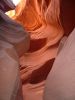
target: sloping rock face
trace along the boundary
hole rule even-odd
[[[30,33],[30,48],[27,53],[26,53],[20,58],[21,70],[21,76],[23,84],[23,92],[25,100],[34,100],[32,99],[38,100],[42,100],[44,87],[45,81],[47,76],[51,69],[55,58],[57,54],[59,43],[64,34],[68,36],[74,27],[74,18],[71,16],[74,16],[74,13],[73,14],[72,11],[74,12],[74,6],[72,7],[72,4],[74,3],[70,2],[74,0],[54,0],[21,0],[21,1],[17,7],[16,8],[15,12],[15,16],[11,17],[14,19],[24,26],[25,30]],[[70,22],[69,22],[71,17],[72,17],[72,21]],[[68,18],[66,17],[67,15],[68,17]],[[70,13],[69,10],[69,9],[70,9]],[[70,5],[71,3],[71,6]]]
[[[26,66],[24,67],[34,70],[32,69],[37,69],[39,66],[39,68],[45,64],[46,62],[55,57],[58,45],[59,44],[57,44],[63,35],[63,29],[61,24],[59,14],[60,16],[60,1],[58,0],[59,1],[54,0],[48,1],[50,0],[45,1],[47,0],[40,0],[42,1],[36,0],[22,0],[20,4],[16,7],[16,11],[15,20],[16,20],[21,23],[30,34],[31,41],[30,44],[30,48],[28,52],[24,55],[25,56],[21,58],[22,60],[22,66]]]
[[[26,100],[31,100],[35,98],[37,100],[42,100],[43,94],[43,92],[45,80],[48,74],[51,69],[53,63],[57,53],[58,47],[59,42],[63,35],[64,34],[60,19],[60,0],[56,1],[57,0],[21,0],[21,2],[16,8],[15,12],[15,16],[13,18],[16,20],[25,27],[26,31],[28,31],[30,35],[30,48],[28,52],[24,54],[25,55],[20,58],[21,70],[21,76],[23,84],[23,93]]]
[[[75,64],[74,62],[75,56],[74,57],[75,51],[75,45],[74,47],[75,41],[75,1],[73,0],[62,0],[61,5],[61,13],[62,11],[61,15],[62,23],[64,29],[65,35],[69,36],[68,37],[66,41],[64,40],[67,38],[62,39],[62,41],[60,43],[59,49],[60,48],[57,56],[51,71],[50,72],[47,78],[46,83],[44,95],[44,100],[51,100],[49,99],[54,100],[74,100],[75,98],[75,80],[74,76],[75,78],[75,71],[74,73],[75,66],[74,68]]]
[[[74,53],[75,55],[75,45],[74,47],[75,43],[75,27],[74,29],[70,35],[67,40],[64,44],[62,49],[59,53],[58,56],[57,56],[52,69],[48,76],[46,83],[45,91],[44,96],[44,100],[51,100],[49,99],[54,100],[74,100],[75,98],[75,70],[74,72],[75,68],[75,61],[74,63],[75,58]],[[66,57],[65,55],[66,53]]]
[[[5,12],[11,9],[14,9],[15,8],[13,3],[12,2],[8,0],[9,1],[5,0],[0,0],[0,100],[23,100],[22,97],[23,97],[22,94],[22,87],[20,78],[19,63],[19,56],[21,56],[28,50],[29,46],[29,36],[28,34],[23,27],[23,26],[13,20],[6,15]]]

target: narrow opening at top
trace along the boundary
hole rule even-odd
[[[12,0],[16,7],[17,4],[18,5],[21,0]]]

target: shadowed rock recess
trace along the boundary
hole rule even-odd
[[[67,42],[65,45],[65,41],[71,41],[72,36],[69,36],[70,34],[73,30],[75,26],[75,0],[20,0],[19,4],[16,6],[15,10],[11,10],[7,12],[5,10],[6,14],[0,17],[1,23],[0,30],[1,31],[3,31],[2,28],[8,29],[8,32],[13,33],[11,35],[7,33],[7,35],[5,36],[0,32],[0,37],[2,41],[7,41],[9,44],[14,45],[13,50],[15,49],[16,56],[19,55],[19,58],[13,58],[15,59],[19,59],[20,64],[20,75],[22,82],[22,86],[23,100],[69,100],[74,100],[75,97],[69,99],[67,95],[71,94],[71,92],[66,93],[67,89],[67,83],[69,79],[68,79],[66,83],[61,81],[63,77],[63,81],[67,80],[66,79],[62,74],[63,73],[64,74],[68,72],[61,72],[64,71],[66,66],[69,66],[69,64],[63,65],[63,63],[67,63],[70,61],[65,57],[68,55],[69,58],[71,56],[68,54],[66,56],[65,52],[68,53],[71,53],[67,50],[69,50]],[[19,97],[18,100],[22,100],[20,95],[22,93],[18,93]],[[64,62],[64,58],[67,59],[67,62]],[[65,84],[64,87],[64,91],[62,88],[63,86],[62,84]],[[2,10],[1,12],[0,10],[1,15],[3,14]],[[70,81],[69,87],[71,86],[71,82]],[[59,67],[60,64],[60,67],[59,69],[55,69]],[[70,37],[69,40],[66,38]],[[9,17],[7,18],[6,16],[8,15]],[[65,51],[65,49],[68,51],[68,52]],[[3,48],[1,44],[1,48]],[[72,90],[73,86],[72,88],[69,88]],[[66,91],[65,90],[65,86],[66,88]],[[73,56],[73,55],[74,54],[70,55]],[[13,22],[13,27],[12,25]],[[61,56],[63,55],[64,57]],[[73,61],[75,58],[75,56],[74,58]],[[61,67],[63,66],[64,68]],[[45,85],[46,82],[46,87]],[[6,99],[1,99],[4,100]],[[48,79],[47,77],[48,75]],[[59,85],[58,83],[59,81]]]

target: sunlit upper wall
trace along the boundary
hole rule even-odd
[[[22,0],[12,0],[15,5],[19,5],[17,4]]]
[[[6,12],[7,15],[12,18],[15,14],[15,10],[11,10],[11,11]],[[11,0],[15,5],[16,7],[18,5],[21,0]]]

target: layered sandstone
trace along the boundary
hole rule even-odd
[[[63,30],[60,19],[60,1],[52,0],[40,0],[42,1],[36,0],[21,0],[21,2],[16,8],[15,12],[15,16],[12,17],[16,20],[25,27],[25,28],[30,35],[30,47],[29,51],[22,56],[20,60],[21,68],[21,76],[23,84],[23,91],[24,97],[28,100],[34,99],[35,98],[37,100],[42,100],[43,94],[43,92],[45,80],[51,68],[57,53],[58,47],[59,42],[61,38],[63,35]]]
[[[69,23],[70,22],[68,22],[71,17],[70,15],[74,16],[68,12],[67,12],[69,8],[67,5],[72,3],[67,1],[63,0],[21,0],[21,1],[18,5],[15,10],[15,16],[13,13],[12,18],[17,21],[24,26],[25,30],[30,33],[30,48],[27,53],[25,53],[20,59],[21,71],[21,77],[23,84],[23,93],[26,100],[31,100],[35,98],[35,100],[42,100],[44,87],[45,81],[47,76],[51,69],[55,58],[57,54],[59,43],[64,34],[64,33],[68,35],[72,30],[74,26],[73,24],[74,20]],[[68,16],[69,14],[68,20],[67,19],[65,16]],[[64,9],[66,9],[65,11],[64,13]],[[10,15],[12,14],[11,12]],[[69,31],[67,30],[70,29]],[[74,9],[73,7],[72,9]]]

